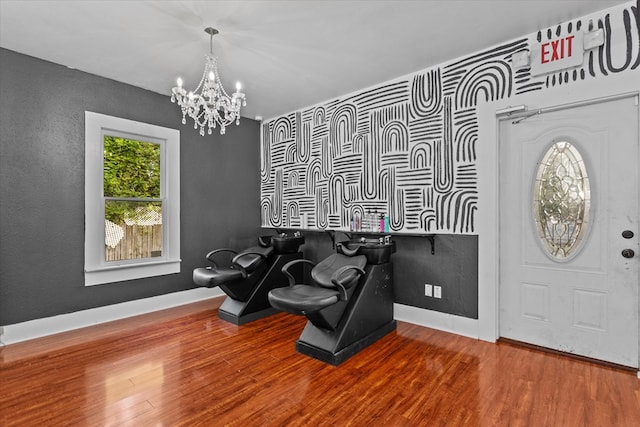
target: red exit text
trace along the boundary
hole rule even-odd
[[[546,63],[571,57],[573,53],[573,42],[575,38],[574,34],[566,37],[541,44],[541,63],[545,64]]]
[[[540,43],[532,45],[530,58],[531,60],[531,76],[537,76],[582,65],[584,57],[584,34],[578,30],[578,32],[551,40],[543,41]]]

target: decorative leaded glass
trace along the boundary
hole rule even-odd
[[[547,151],[538,167],[534,188],[533,205],[534,217],[538,234],[543,246],[550,255],[558,260],[566,260],[577,252],[581,245],[588,224],[590,204],[590,189],[589,180],[583,159],[577,148],[565,140],[553,144]]]

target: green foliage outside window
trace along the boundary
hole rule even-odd
[[[104,136],[104,162],[103,166],[104,186],[104,197],[143,199],[147,198],[156,199],[160,198],[160,145],[148,142],[110,136]],[[105,204],[105,218],[113,223],[122,224],[125,217],[134,218],[140,215],[140,202],[122,201],[113,200]],[[161,208],[157,202],[150,201],[145,205],[143,210],[156,211]]]

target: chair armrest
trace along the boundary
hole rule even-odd
[[[244,256],[249,255],[256,255],[263,259],[266,259],[266,257],[263,253],[248,251],[237,254],[232,260],[232,264],[237,264],[237,261]]]
[[[365,272],[362,268],[355,266],[351,266],[347,265],[342,267],[335,271],[331,278],[331,282],[337,287],[340,294],[340,300],[345,301],[347,300],[347,295],[346,286],[340,280],[340,276],[347,271],[351,270],[355,270],[361,276],[365,274]]]
[[[271,236],[259,236],[258,239],[259,245],[262,247],[267,247],[271,246]]]
[[[223,252],[230,252],[234,254],[234,256],[238,252],[234,250],[229,248],[220,248],[209,252],[205,257],[208,260],[215,266],[213,267],[217,267],[217,265],[213,257],[215,254]]]
[[[290,267],[296,264],[303,263],[309,264],[313,266],[317,265],[313,262],[309,260],[305,259],[296,259],[289,262],[284,265],[283,266],[281,270],[283,274],[287,277],[289,286],[294,286],[296,283],[295,279],[292,274],[288,271]]]
[[[359,251],[360,247],[356,247],[355,249],[349,249],[341,242],[340,241],[337,245],[340,251],[344,254],[348,256],[352,256],[356,255]]]

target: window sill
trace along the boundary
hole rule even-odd
[[[178,273],[180,272],[181,259],[174,260],[166,260],[150,261],[128,264],[113,265],[85,270],[85,286],[90,286],[143,278]]]

